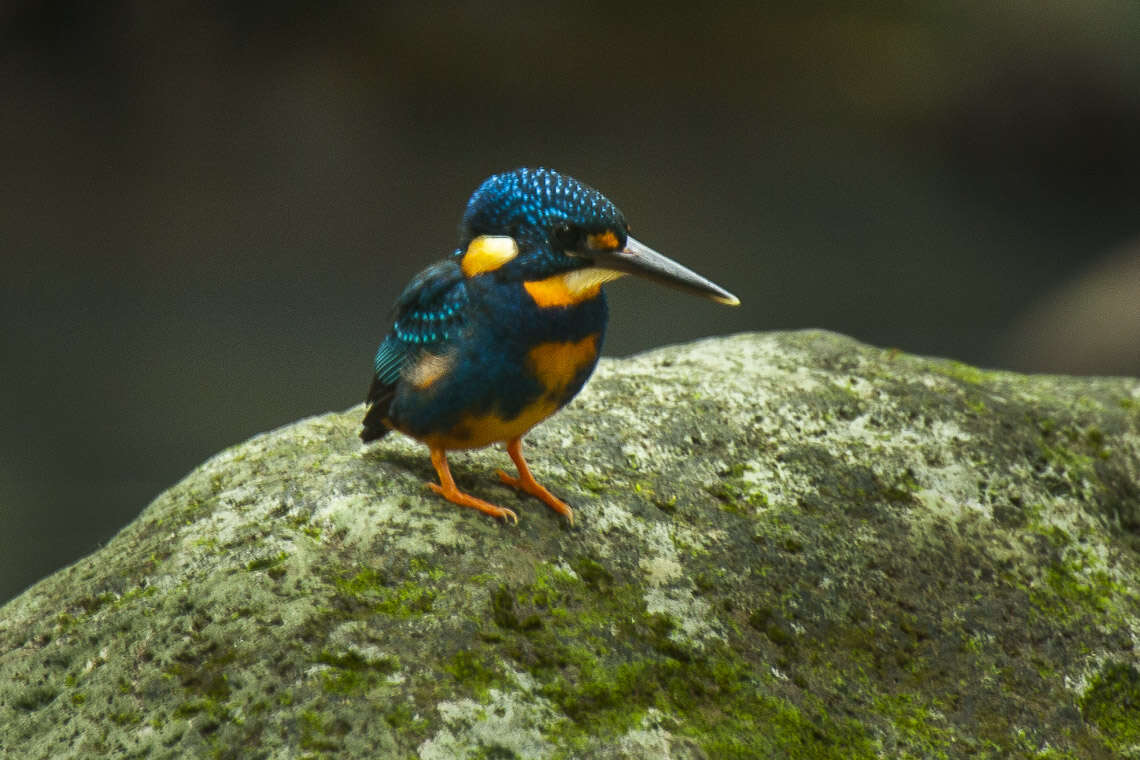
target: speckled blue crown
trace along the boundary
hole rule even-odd
[[[598,191],[572,178],[545,168],[530,169],[523,168],[490,176],[472,195],[462,220],[461,233],[466,241],[483,234],[510,234],[520,229],[548,230],[561,223],[590,228],[612,228],[623,229],[627,226],[622,212],[607,198]]]

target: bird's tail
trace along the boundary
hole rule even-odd
[[[360,433],[360,438],[365,442],[376,440],[385,436],[391,429],[385,421],[395,390],[395,385],[382,383],[374,378],[368,394],[368,401],[370,405],[363,420],[363,428]]]

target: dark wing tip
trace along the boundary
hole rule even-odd
[[[364,421],[364,425],[359,435],[361,439],[365,443],[381,439],[391,431],[383,422],[370,421],[367,416]]]
[[[363,428],[360,433],[361,440],[367,442],[384,437],[391,429],[385,421],[391,401],[395,394],[395,384],[384,384],[374,377],[368,393],[368,399],[369,407],[363,420]]]

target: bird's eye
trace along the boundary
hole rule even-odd
[[[553,239],[563,251],[572,251],[578,248],[580,241],[580,231],[568,224],[561,224],[554,227],[553,232]]]

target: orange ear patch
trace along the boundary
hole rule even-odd
[[[591,234],[587,236],[587,243],[588,247],[594,250],[610,251],[618,248],[620,244],[618,237],[612,230],[605,230],[604,232]]]
[[[469,278],[484,273],[496,270],[514,258],[518,256],[518,247],[514,239],[508,236],[496,236],[484,235],[476,238],[469,244],[460,262],[464,275]]]

